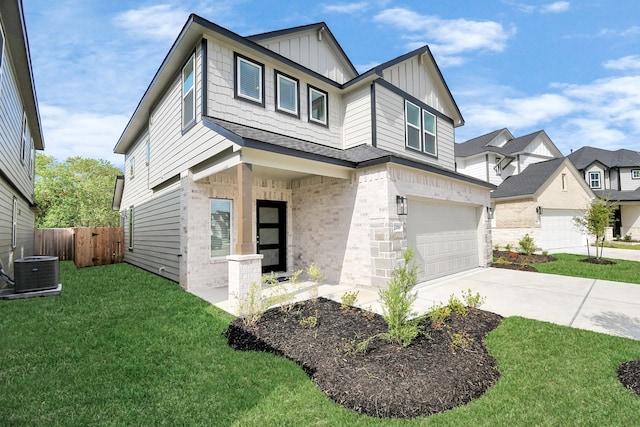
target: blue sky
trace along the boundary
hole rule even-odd
[[[405,1],[375,0],[322,2],[245,0],[202,1],[194,0],[171,1],[23,0],[47,153],[61,160],[74,155],[104,159],[122,167],[124,157],[111,152],[136,106],[190,13],[195,13],[243,36],[322,21],[326,22],[348,56],[360,72],[428,43],[467,124],[456,130],[456,141],[460,142],[506,126],[517,137],[543,128],[564,154],[585,145],[614,150],[619,148],[640,149],[640,3],[636,0],[527,1],[511,0]]]

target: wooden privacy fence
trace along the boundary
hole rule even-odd
[[[118,263],[124,260],[124,227],[84,227],[82,228],[54,229],[36,229],[35,238],[35,255],[41,255],[58,256],[60,260],[73,260],[77,268]]]

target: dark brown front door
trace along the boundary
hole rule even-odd
[[[285,272],[287,268],[286,263],[286,202],[276,201],[257,200],[257,253],[264,255],[262,262],[262,273],[268,273],[274,271],[278,271]]]

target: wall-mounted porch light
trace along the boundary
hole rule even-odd
[[[543,208],[541,206],[537,206],[536,208],[536,212],[538,215],[542,215],[543,213]]]
[[[487,214],[488,219],[494,219],[494,210],[491,206],[487,206],[486,208]]]
[[[396,195],[397,213],[399,215],[407,215],[408,213],[408,202],[406,197],[400,196],[398,195],[397,197]]]

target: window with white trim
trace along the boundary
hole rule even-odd
[[[262,64],[251,61],[250,60],[239,55],[236,55],[236,96],[240,98],[255,102],[263,105],[264,102],[263,97],[263,75],[264,67]]]
[[[182,127],[185,128],[195,121],[195,53],[187,62],[183,68],[181,73],[182,77]]]
[[[18,213],[17,198],[15,197],[13,198],[12,219],[12,249],[15,249],[17,246],[17,231]]]
[[[427,111],[423,109],[423,151],[428,154],[435,156],[437,155],[436,136],[436,116]]]
[[[631,175],[632,179],[637,180],[635,179],[640,179],[640,169],[632,169],[631,171]]]
[[[23,115],[22,133],[21,146],[21,155],[20,153],[22,163],[25,164],[27,156],[30,138],[30,134],[28,126],[28,122],[26,112]]]
[[[310,85],[308,89],[309,111],[309,121],[315,123],[327,126],[328,124],[328,94],[325,92]]]
[[[129,160],[129,175],[130,179],[133,179],[135,174],[135,157],[131,157]]]
[[[406,132],[406,146],[417,150],[421,150],[421,136],[420,107],[408,101],[405,101],[405,110]]]
[[[231,200],[225,199],[210,199],[210,255],[212,258],[226,256],[231,254]]]
[[[601,176],[600,172],[590,172],[589,175],[589,184],[591,188],[601,188]]]
[[[280,73],[276,71],[276,110],[282,112],[297,116],[299,115],[298,102],[299,97],[298,80]]]

